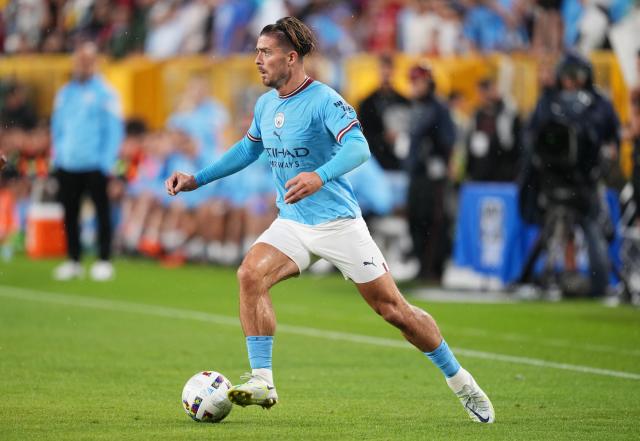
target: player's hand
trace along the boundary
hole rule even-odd
[[[168,195],[174,196],[180,192],[189,191],[195,190],[198,186],[195,180],[194,176],[180,172],[175,172],[165,181],[165,185]]]
[[[286,204],[293,204],[310,195],[318,191],[323,186],[323,182],[317,173],[313,172],[302,172],[285,183],[285,189],[288,190],[284,198]]]

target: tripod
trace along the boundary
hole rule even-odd
[[[520,277],[516,283],[522,284],[531,282],[536,263],[542,252],[546,257],[540,283],[547,296],[551,300],[558,300],[561,296],[561,288],[562,282],[561,275],[558,271],[558,267],[566,269],[566,262],[573,249],[574,229],[577,224],[578,218],[577,209],[565,203],[552,202],[546,210],[542,229],[526,261]]]

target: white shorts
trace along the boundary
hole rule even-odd
[[[350,219],[342,219],[317,225],[307,225],[289,220],[277,218],[271,225],[256,241],[272,245],[293,260],[299,268],[300,273],[310,265],[314,256],[325,259],[337,267],[346,279],[350,279],[356,283],[364,283],[369,282],[388,272],[388,267],[378,247],[372,238],[366,224],[362,218]]]

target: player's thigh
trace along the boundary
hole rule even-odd
[[[369,282],[355,284],[362,297],[373,309],[380,313],[387,306],[391,306],[395,308],[408,305],[396,285],[390,273],[388,272]]]
[[[297,268],[297,272],[300,273],[306,269],[309,265],[311,260],[311,254],[301,238],[305,231],[297,224],[293,222],[277,218],[271,224],[256,240],[255,245],[262,243],[267,244],[274,248],[294,262]]]
[[[238,277],[241,283],[265,283],[268,287],[272,286],[281,281],[299,274],[299,269],[296,263],[288,256],[270,244],[262,242],[256,242],[249,250],[243,260],[238,271]]]
[[[316,235],[310,244],[310,248],[312,253],[329,261],[341,271],[344,277],[351,280],[357,284],[370,282],[388,272],[388,266],[379,248],[372,238],[366,224],[362,218],[337,221]]]

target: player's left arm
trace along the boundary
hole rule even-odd
[[[302,172],[285,183],[285,189],[288,190],[284,197],[286,203],[292,204],[316,192],[326,183],[352,170],[362,164],[371,156],[368,144],[360,128],[360,124],[355,111],[342,97],[333,90],[329,90],[321,99],[318,108],[319,116],[325,127],[335,138],[340,148],[331,159],[313,172]]]
[[[345,134],[342,138],[343,145],[338,151],[333,158],[313,172],[303,172],[288,181],[284,186],[288,190],[285,196],[285,203],[292,204],[316,192],[327,182],[345,174],[359,166],[368,160],[371,155],[368,144],[361,130],[354,127]]]

